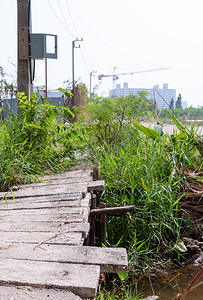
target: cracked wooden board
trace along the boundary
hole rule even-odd
[[[99,281],[100,273],[100,267],[98,266],[77,264],[57,263],[53,262],[31,261],[21,260],[5,259],[4,261],[0,261],[0,284],[9,284],[22,286],[27,285],[34,287],[49,288],[56,288],[69,290],[75,294],[83,297],[87,297],[94,298],[96,293]]]
[[[92,179],[92,175],[91,175],[92,171],[90,170],[73,170],[75,171],[71,171],[58,174],[49,175],[43,176],[43,178],[41,179],[47,180],[45,179],[51,180],[55,180],[66,179],[82,177],[91,176],[91,177]]]
[[[33,247],[42,241],[46,241],[42,244],[45,245],[53,244],[58,245],[74,245],[78,246],[81,245],[82,241],[82,233],[80,232],[67,232],[59,235],[48,232],[1,232],[0,235],[0,245],[7,248],[11,247],[16,244],[20,244],[22,243],[24,247],[26,243],[27,244],[31,244],[34,246]]]
[[[88,234],[90,228],[90,224],[88,223],[74,223],[66,224],[55,222],[56,223],[50,222],[42,222],[44,221],[36,222],[22,221],[22,223],[10,222],[5,223],[1,223],[0,230],[0,235],[2,231],[3,232],[48,232],[57,234],[59,232],[81,232],[84,238],[86,238]]]
[[[44,208],[42,208],[36,211],[36,209],[28,209],[22,210],[24,209],[16,210],[1,210],[0,208],[0,218],[2,217],[17,216],[21,217],[23,219],[30,218],[30,216],[35,215],[36,217],[36,213],[39,215],[44,216],[48,215],[52,216],[63,215],[68,215],[72,214],[77,215],[79,214],[80,215],[84,212],[82,211],[88,208],[82,207],[55,207],[53,208],[48,208],[50,209]]]
[[[85,183],[77,183],[69,185],[60,185],[60,182],[56,185],[49,185],[37,187],[34,186],[23,189],[23,187],[17,190],[12,193],[10,192],[6,194],[7,199],[9,198],[13,198],[13,193],[16,199],[20,198],[35,197],[39,197],[57,195],[64,195],[71,194],[82,193],[83,197],[85,197],[87,193],[87,191],[96,191],[103,190],[104,188],[105,183],[102,179],[101,181],[92,181]],[[1,192],[0,197],[4,198],[5,197],[5,193]]]
[[[0,250],[0,260],[9,259],[20,259],[38,261],[45,261],[65,263],[83,264],[94,265],[100,265],[101,272],[112,273],[124,273],[128,272],[128,262],[126,249],[122,248],[105,248],[84,246],[82,247],[70,246],[44,245],[42,244],[38,247],[34,248],[33,245],[24,245],[16,244],[16,245],[5,247]]]
[[[53,300],[79,300],[82,299],[78,296],[67,290],[67,291],[56,289],[35,288],[28,286],[1,286],[0,284],[0,299],[7,300],[48,300],[46,299]]]
[[[16,205],[21,203],[38,202],[40,203],[45,202],[64,201],[73,201],[82,199],[82,193],[78,193],[61,195],[51,195],[39,196],[35,196],[31,195],[30,197],[17,197],[16,195],[15,202],[11,193],[10,192],[7,196],[7,200],[8,206],[11,204],[15,204],[16,201]],[[6,203],[5,198],[1,203],[0,208],[3,203]],[[15,195],[15,192],[14,193]]]
[[[87,186],[85,185],[78,185],[77,187],[73,185],[74,186],[59,186],[52,185],[43,187],[36,188],[32,188],[20,189],[16,191],[13,191],[13,192],[15,199],[22,198],[47,196],[58,195],[65,195],[69,194],[69,195],[78,193],[82,193],[82,194],[84,198],[87,193]],[[0,198],[4,199],[2,198],[6,197],[4,192],[0,192]],[[13,196],[11,192],[9,192],[6,196],[8,198],[13,198]]]
[[[21,188],[36,187],[51,185],[59,185],[57,184],[63,185],[67,185],[81,183],[87,184],[90,181],[92,181],[92,177],[90,176],[82,176],[78,177],[65,178],[59,179],[49,179],[45,180],[45,179],[40,182],[30,184],[22,185],[17,186],[17,188]]]
[[[6,203],[2,204],[1,205],[1,211],[4,210],[18,210],[23,209],[21,210],[36,209],[46,209],[62,207],[79,207],[80,205],[80,200],[66,201],[68,200],[59,200],[61,201],[56,201],[48,202],[50,201],[44,202],[29,202],[19,203],[21,202],[12,203],[7,206]]]

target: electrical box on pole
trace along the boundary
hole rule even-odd
[[[48,34],[31,34],[31,58],[34,59],[42,59],[46,58],[57,59],[57,37],[56,35]]]
[[[35,61],[37,59],[45,59],[45,69],[46,95],[47,93],[47,58],[57,59],[57,36],[50,34],[32,34],[31,25],[31,0],[17,0],[18,22],[18,92],[24,92],[27,97],[30,98],[30,93],[32,90],[32,83],[34,79]]]

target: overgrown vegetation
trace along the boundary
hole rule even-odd
[[[154,130],[136,124],[141,117],[148,115],[146,102],[143,93],[137,98],[133,96],[123,97],[116,99],[96,99],[89,103],[87,110],[90,121],[84,124],[86,131],[84,138],[84,152],[88,157],[91,164],[98,164],[100,177],[106,181],[106,187],[103,199],[108,207],[112,206],[135,205],[135,212],[127,218],[112,217],[108,219],[107,234],[108,244],[112,246],[122,246],[128,249],[131,272],[135,274],[151,268],[155,259],[160,259],[160,253],[166,252],[171,258],[171,253],[177,253],[177,260],[185,250],[181,247],[181,233],[184,227],[191,225],[191,216],[183,211],[180,203],[187,190],[185,183],[188,179],[186,174],[200,174],[202,170],[202,139],[196,135],[195,125],[189,130],[182,126],[176,118],[171,114],[169,116],[171,120],[180,131],[178,135],[173,137],[166,135],[161,136]]]
[[[0,187],[1,191],[7,191],[9,187],[15,184],[29,183],[45,172],[57,172],[66,170],[74,161],[74,153],[75,147],[72,141],[76,133],[76,128],[72,126],[65,126],[58,120],[65,115],[68,118],[72,118],[73,114],[66,108],[62,107],[56,107],[51,105],[42,98],[34,94],[32,95],[29,101],[23,93],[18,95],[18,97],[20,104],[18,108],[19,112],[19,116],[12,114],[9,115],[9,119],[5,121],[1,121],[0,136],[0,141],[1,145],[0,152]]]
[[[173,252],[175,259],[179,259],[185,250],[181,237],[182,230],[192,224],[195,217],[198,221],[199,215],[197,210],[184,211],[187,194],[193,194],[193,202],[202,197],[202,168],[203,144],[202,137],[197,135],[195,122],[189,130],[182,125],[173,114],[168,113],[168,117],[181,132],[175,136],[161,135],[159,130],[150,129],[138,124],[139,120],[151,116],[150,108],[144,93],[140,93],[139,97],[131,96],[114,99],[101,98],[87,99],[83,115],[79,114],[77,124],[66,126],[58,120],[65,115],[70,119],[74,115],[66,108],[53,106],[37,95],[33,95],[29,101],[23,94],[18,96],[21,104],[19,108],[20,116],[10,115],[10,119],[1,123],[0,136],[1,147],[0,152],[0,186],[2,191],[7,191],[9,187],[15,184],[31,182],[44,173],[62,172],[72,166],[75,160],[75,153],[80,153],[84,166],[84,158],[89,166],[98,165],[100,178],[105,180],[106,184],[105,192],[102,197],[108,207],[131,205],[135,205],[135,212],[126,218],[112,217],[107,219],[107,237],[108,245],[125,247],[129,251],[130,275],[142,274],[153,267],[155,260],[160,265],[165,263]],[[125,286],[117,293],[125,299],[137,299],[133,290]],[[120,299],[111,293],[107,293],[104,299]],[[100,300],[104,295],[100,293]]]
[[[184,121],[186,121],[193,120],[194,123],[194,120],[201,120],[203,121],[203,107],[195,108],[191,107],[189,108],[183,109],[173,108],[173,114],[179,118],[180,118]],[[163,109],[159,111],[158,112],[158,117],[161,118],[165,118],[168,114],[168,109]]]

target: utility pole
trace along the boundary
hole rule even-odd
[[[30,42],[31,20],[31,0],[17,0],[17,10],[18,16],[17,20],[18,24],[18,68],[17,72],[18,84],[18,92],[24,92],[26,96],[30,97],[31,82],[30,67]]]
[[[74,49],[76,48],[80,48],[80,43],[77,47],[76,42],[84,41],[83,40],[83,38],[79,39],[77,37],[75,41],[74,39],[72,42],[72,77],[73,91],[74,91],[75,82],[74,73]]]
[[[94,73],[98,72],[97,71],[93,71],[91,72],[90,73],[90,88],[89,95],[91,98],[91,83],[92,77],[95,77]]]

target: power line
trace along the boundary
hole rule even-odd
[[[76,27],[73,19],[70,11],[70,8],[69,8],[67,0],[65,0],[66,5],[71,19],[73,26],[78,36],[80,36],[80,35]]]
[[[83,43],[84,48],[84,52],[86,56],[86,58],[88,63],[91,68],[91,69],[95,69],[90,66],[92,66],[89,59],[86,48],[85,43]]]
[[[154,89],[166,104],[169,108],[170,109],[171,109],[174,114],[174,116],[175,114],[178,119],[178,117],[174,110],[173,109],[164,98],[155,87]]]
[[[55,16],[59,22],[65,30],[67,32],[72,36],[71,31],[70,33],[61,21],[59,17],[57,15],[51,4],[49,0],[47,0],[47,1]]]
[[[168,106],[176,117],[179,122],[180,122],[180,118],[179,117],[173,109],[167,102],[164,98],[158,91],[155,87],[154,89],[158,94],[164,101]],[[187,133],[187,127],[181,123],[181,126],[185,128],[184,129],[186,130]]]
[[[68,30],[70,34],[73,38],[75,37],[72,33],[67,22],[62,9],[60,4],[59,0],[57,0],[57,2],[59,6],[61,13],[66,24]]]
[[[81,48],[80,48],[82,59],[84,63],[86,68],[88,71],[89,73],[90,69],[87,63],[86,62],[86,61]]]

